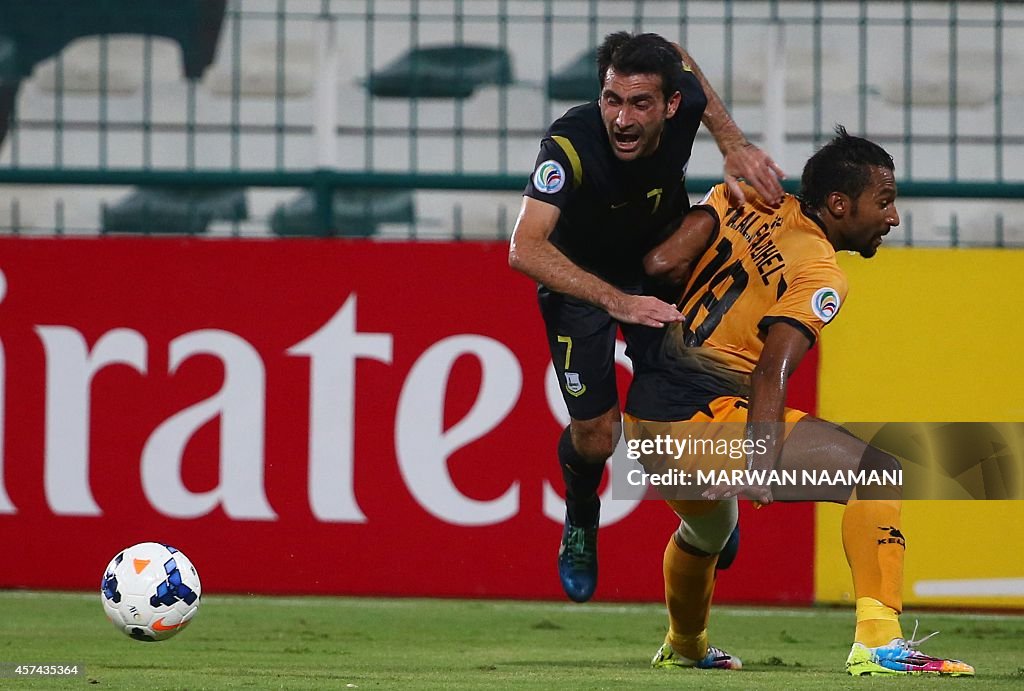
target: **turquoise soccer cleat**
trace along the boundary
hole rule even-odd
[[[597,540],[598,524],[588,527],[575,526],[566,515],[558,557],[558,572],[564,592],[573,602],[586,602],[592,597],[596,589],[598,573],[597,550]]]

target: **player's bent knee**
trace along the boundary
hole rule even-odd
[[[614,452],[618,439],[613,433],[608,432],[602,433],[593,433],[573,438],[573,444],[578,454],[588,463],[600,463],[609,458]]]
[[[859,470],[863,470],[869,473],[873,471],[880,473],[888,473],[897,472],[902,470],[902,466],[899,460],[895,457],[887,453],[869,445],[866,448],[859,465]]]
[[[617,407],[613,414],[606,414],[591,420],[583,421],[572,419],[571,424],[571,432],[573,444],[578,454],[590,463],[601,463],[613,454],[621,434],[621,426]]]
[[[857,470],[863,472],[864,477],[901,477],[902,463],[895,457],[875,447],[868,445],[865,449]],[[856,487],[857,497],[861,499],[899,499],[902,493],[900,484],[867,484]]]
[[[676,534],[677,540],[708,554],[717,554],[721,552],[727,543],[738,521],[738,505],[736,497],[719,501],[714,509],[699,515],[687,515],[681,516],[681,522]]]

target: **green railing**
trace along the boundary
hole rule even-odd
[[[108,209],[131,187],[180,190],[243,188],[251,211],[223,222],[222,233],[265,235],[288,203],[283,195],[305,190],[313,206],[306,222],[309,234],[339,233],[337,196],[368,190],[409,190],[417,209],[407,221],[393,222],[389,232],[411,236],[506,237],[544,127],[568,107],[596,92],[596,78],[577,59],[611,30],[655,30],[688,46],[749,136],[771,150],[794,179],[807,155],[828,138],[837,121],[886,145],[897,160],[907,243],[1024,244],[1016,200],[1024,200],[1024,98],[1024,8],[1020,2],[880,2],[854,1],[644,2],[580,0],[252,0],[157,3],[99,0],[93,3],[41,0],[6,22],[0,13],[0,113],[5,93],[15,92],[0,160],[0,232],[94,232],[104,227]],[[689,171],[691,192],[698,194],[720,175],[720,157],[709,137],[699,136]],[[88,36],[29,66],[24,55],[46,55],[36,42],[67,34],[98,14],[118,33]],[[132,19],[149,7],[160,14],[160,34],[132,34]],[[371,217],[375,201],[368,195],[357,198]],[[0,12],[28,4],[0,0]],[[972,208],[997,198],[1000,206],[983,211]]]

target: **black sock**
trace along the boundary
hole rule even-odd
[[[566,505],[569,518],[574,525],[591,526],[598,522],[600,503],[597,493],[603,474],[605,461],[598,463],[589,463],[579,455],[572,443],[570,429],[567,425],[560,437],[558,445],[558,456],[566,486]]]

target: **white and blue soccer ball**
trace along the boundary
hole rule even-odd
[[[188,624],[197,613],[201,596],[201,585],[198,573],[191,561],[180,551],[170,546],[153,542],[143,542],[124,549],[113,558],[104,572],[100,594],[106,615],[117,629],[131,638],[142,641],[161,641],[174,636]]]

